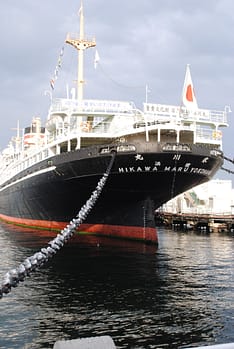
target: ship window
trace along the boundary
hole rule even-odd
[[[136,149],[134,145],[122,145],[117,147],[117,152],[124,152],[131,151],[135,151]]]
[[[165,144],[167,145],[163,146],[163,151],[177,151],[190,152],[191,150],[191,148],[186,144],[173,144],[169,143],[171,144]]]

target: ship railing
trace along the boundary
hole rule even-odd
[[[78,137],[88,137],[92,136],[99,137],[115,137],[119,134],[123,134],[130,127],[125,124],[118,122],[114,125],[110,126],[112,122],[102,122],[98,126],[91,131],[83,130],[75,128],[69,129],[63,129],[60,134],[52,133],[49,134],[45,143],[45,147],[39,151],[35,148],[30,150],[23,151],[8,159],[7,167],[2,171],[0,185],[9,180],[16,175],[33,165],[48,158],[56,154],[52,150],[53,147],[63,142],[67,142],[73,138]],[[127,120],[129,124],[131,124],[130,117]]]
[[[157,119],[179,119],[188,121],[201,122],[207,122],[217,124],[221,124],[227,126],[227,110],[221,111],[212,110],[204,109],[198,109],[190,110],[182,106],[166,105],[162,104],[144,103],[144,113],[149,116],[153,116]]]
[[[85,126],[87,122],[83,121],[84,125],[81,127],[79,126],[71,127],[71,125],[64,126],[46,135],[45,146],[44,148],[38,151],[36,147],[31,149],[22,151],[8,159],[7,167],[1,173],[1,184],[13,177],[17,174],[33,165],[54,155],[52,148],[64,142],[67,142],[73,138],[86,137],[107,137],[114,138],[124,134],[129,133],[134,129],[134,121],[141,117],[137,111],[130,114],[119,114],[119,117],[113,121],[113,119],[105,121],[105,117],[101,117],[100,122],[95,123],[93,129]]]
[[[92,121],[86,120],[77,122],[76,117],[72,117],[68,123],[66,119],[64,122],[58,121],[54,129],[55,130],[48,135],[48,143],[50,144],[57,141],[64,141],[68,138],[91,137],[106,137],[113,138],[132,133],[144,132],[149,135],[149,132],[156,129],[161,130],[174,130],[177,132],[186,131],[194,133],[194,142],[210,143],[221,144],[222,140],[222,132],[212,124],[200,123],[181,123],[176,119],[163,119],[157,120],[153,115],[134,114],[119,114],[114,117],[100,116],[102,117],[94,117]]]
[[[215,208],[210,208],[206,205],[202,206],[188,207],[183,207],[181,211],[180,212],[181,216],[186,215],[195,215],[193,216],[200,215],[207,215],[218,218],[220,217],[224,218],[227,217],[227,218],[233,215],[232,208],[230,208],[230,210],[223,211],[220,207],[220,209]],[[178,214],[178,205],[174,199],[172,199],[161,207],[161,212],[168,215],[173,214]]]
[[[1,173],[1,178],[0,185],[4,183],[5,181],[9,180],[17,174],[23,171],[33,165],[54,155],[51,151],[49,147],[45,145],[45,147],[39,151],[35,148],[30,150],[22,151],[19,153],[15,154],[15,156],[10,159],[6,162],[7,166],[6,165]]]
[[[134,132],[138,132],[134,125],[139,123],[136,123],[133,118],[123,118],[122,120],[118,119],[116,122],[110,121],[105,121],[97,122],[91,125],[88,121],[82,121],[80,126],[73,127],[69,127],[63,128],[61,127],[59,132],[51,132],[48,136],[48,142],[49,144],[56,141],[56,140],[62,142],[68,139],[79,137],[94,137],[98,138],[105,137],[114,138],[120,135],[126,134]]]
[[[82,42],[86,43],[87,42],[94,45],[96,44],[95,36],[92,36],[86,37],[82,39],[80,39],[80,36],[76,33],[70,33],[70,31],[67,35],[66,40],[66,42],[71,41]]]
[[[102,137],[104,135],[108,137],[114,137],[117,132],[130,132],[133,130],[144,121],[144,115],[140,110],[136,109],[134,105],[129,106],[128,112],[126,112],[126,105],[117,105],[115,107],[117,111],[110,113],[110,111],[106,113],[98,112],[98,114],[85,112],[81,114],[67,114],[63,116],[55,113],[50,115],[50,117],[47,121],[47,128],[50,132],[48,137],[50,142],[68,135],[73,134],[79,137],[92,136]]]
[[[39,151],[35,149],[28,152],[22,152],[16,156],[8,159],[7,165],[1,174],[1,180],[0,185],[22,171],[39,162],[51,157],[56,154],[52,152],[52,148],[56,148],[56,144],[59,144],[63,142],[66,142],[76,137],[107,137],[114,138],[124,136],[127,134],[140,132],[135,128],[133,123],[128,125],[119,123],[119,125],[115,124],[110,129],[110,122],[102,123],[98,129],[87,132],[77,133],[77,129],[67,130],[59,135],[51,133],[48,137],[47,144],[44,148]],[[215,131],[208,130],[200,128],[196,130],[196,135],[195,142],[221,144],[221,138],[219,139],[214,133]],[[146,128],[145,126],[140,126],[145,132]]]
[[[141,128],[145,131],[146,129],[145,122],[140,122],[134,123],[134,118],[125,118],[124,123],[117,119],[114,125],[110,122],[103,122],[95,128],[89,131],[85,130],[86,131],[77,130],[77,128],[62,130],[60,134],[52,133],[48,134],[47,145],[39,151],[35,150],[21,152],[10,158],[8,160],[7,166],[1,175],[1,184],[10,178],[33,165],[54,155],[51,150],[54,145],[68,141],[76,137],[107,137],[114,138],[123,136],[127,134],[140,132],[138,128]],[[205,142],[209,143],[213,142],[221,144],[220,134],[211,130],[203,128],[198,128],[194,131],[196,135],[196,142]],[[163,126],[171,128],[174,126],[170,124]],[[150,125],[148,129],[156,127],[154,125]],[[163,128],[161,124],[159,128]],[[191,125],[189,129],[191,130]]]
[[[209,215],[213,217],[216,216],[217,218],[222,217],[228,217],[233,216],[232,207],[231,207],[227,209],[223,210],[223,208],[217,208],[219,207],[213,208],[207,206],[209,205],[206,204],[196,205],[189,207],[185,207],[182,202],[183,207],[182,205],[180,212],[181,215],[185,214],[190,215],[188,214],[195,215]],[[175,199],[172,199],[169,201],[161,207],[161,212],[167,214],[178,214],[178,204]]]
[[[207,142],[211,143],[220,144],[221,146],[222,140],[222,133],[220,130],[208,129],[204,127],[198,127],[196,130],[196,142]]]
[[[95,113],[132,113],[136,108],[133,102],[102,100],[85,100],[79,101],[75,99],[68,99],[63,98],[59,99],[54,99],[52,102],[49,113],[51,114],[56,113],[76,114]]]

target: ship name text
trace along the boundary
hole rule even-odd
[[[162,167],[154,166],[132,166],[128,167],[119,167],[118,171],[120,172],[118,173],[126,173],[145,172],[165,172],[188,173],[199,174],[209,176],[211,171],[203,168],[194,167],[186,166],[182,167],[182,166],[175,167],[177,166],[166,166]]]

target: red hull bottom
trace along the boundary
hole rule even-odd
[[[158,244],[158,239],[157,235],[156,228],[146,227],[121,226],[117,225],[95,224],[81,224],[78,230],[78,233],[90,234],[102,236],[106,236],[112,238],[124,239],[131,240],[139,241],[147,243]],[[68,223],[66,222],[47,221],[43,220],[38,220],[19,218],[12,217],[0,214],[0,219],[5,222],[16,225],[38,229],[44,229],[49,230],[60,231],[65,228]],[[39,235],[47,234],[45,232],[41,231]]]

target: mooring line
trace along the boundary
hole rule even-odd
[[[116,152],[112,152],[111,160],[106,171],[102,177],[99,181],[95,189],[92,193],[90,197],[86,202],[81,208],[76,217],[72,219],[68,225],[52,240],[48,242],[48,246],[43,248],[30,257],[26,258],[18,267],[7,272],[3,278],[0,288],[0,298],[2,298],[3,294],[8,294],[11,290],[12,287],[15,287],[34,271],[39,269],[43,265],[62,248],[67,241],[71,238],[76,230],[84,221],[91,210],[95,204],[103,189],[109,175],[114,162]]]
[[[233,165],[234,163],[234,158],[232,159],[227,157],[223,155],[223,159],[228,161],[232,163]]]
[[[233,164],[234,164],[234,159],[229,158],[223,155],[223,157],[222,155],[223,159]],[[234,171],[224,167],[221,167],[221,169],[229,173],[230,174],[234,174]]]
[[[231,170],[224,167],[222,167],[220,168],[230,174],[234,174],[234,171]]]

